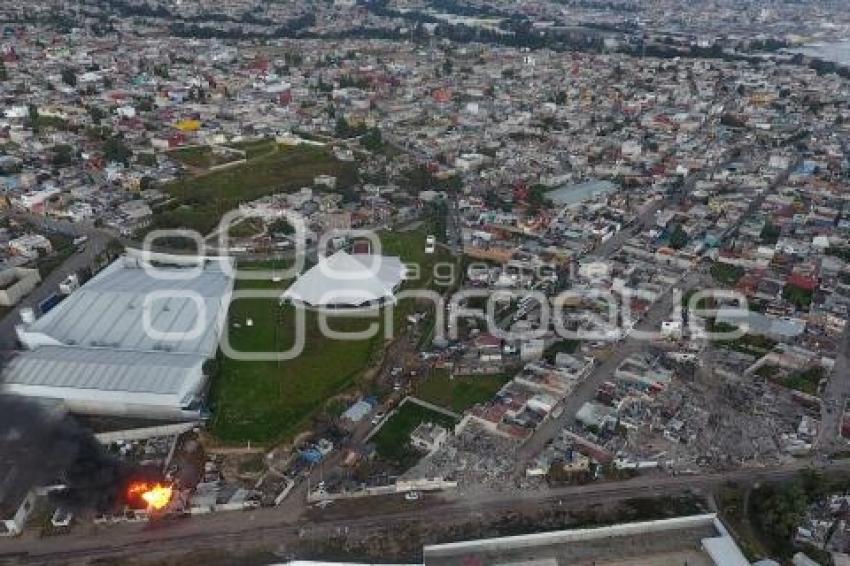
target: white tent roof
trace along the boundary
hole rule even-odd
[[[301,276],[283,293],[283,298],[313,306],[342,305],[358,306],[369,302],[389,299],[393,297],[394,291],[403,280],[406,272],[405,266],[398,257],[391,257],[362,254],[351,255],[341,249],[332,256],[320,259],[319,263]]]

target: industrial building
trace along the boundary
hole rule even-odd
[[[503,564],[528,564],[556,566],[560,564],[631,565],[638,565],[749,566],[750,562],[745,557],[720,520],[713,513],[641,522],[617,524],[605,527],[548,532],[424,546],[424,565]]]
[[[232,260],[228,258],[203,258],[187,265],[183,260],[146,268],[138,258],[127,255],[117,260],[39,319],[21,325],[16,329],[19,341],[27,350],[13,359],[4,371],[2,392],[45,400],[62,401],[69,410],[77,413],[171,419],[194,419],[200,415],[207,377],[204,373],[204,362],[215,356],[226,319],[234,282]]]
[[[326,258],[322,258],[319,263],[302,275],[283,293],[282,298],[295,304],[318,309],[353,309],[378,307],[395,301],[395,295],[405,278],[406,269],[400,258],[367,254],[350,254],[342,250]]]

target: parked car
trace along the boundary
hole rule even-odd
[[[426,237],[425,252],[427,254],[432,254],[435,252],[436,240],[435,235],[429,235]]]
[[[376,425],[380,423],[381,421],[385,416],[385,412],[383,411],[378,411],[375,415],[372,420],[372,425]]]

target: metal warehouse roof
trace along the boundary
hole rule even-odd
[[[174,394],[182,391],[187,370],[201,367],[206,358],[202,355],[184,354],[167,354],[155,352],[140,352],[104,349],[92,349],[56,346],[44,346],[36,350],[22,354],[12,359],[7,368],[5,378],[5,384],[35,385],[54,387],[164,394]]]
[[[747,332],[764,335],[792,338],[799,336],[805,331],[806,322],[800,319],[782,318],[768,316],[758,312],[727,308],[719,309],[716,317],[717,323],[725,323],[737,326],[747,324]]]
[[[43,346],[37,350],[22,353],[11,361],[3,375],[2,393],[25,396],[34,399],[59,399],[75,412],[121,415],[130,414],[142,417],[152,417],[166,413],[173,418],[182,418],[188,407],[194,403],[206,380],[203,370],[205,356],[198,354],[169,354],[157,352],[134,352],[61,346]]]
[[[126,256],[116,261],[34,323],[16,327],[19,339],[30,350],[13,358],[3,372],[2,392],[35,398],[61,400],[72,410],[85,413],[181,418],[198,411],[195,403],[204,386],[203,362],[215,354],[220,334],[224,327],[234,281],[229,258],[205,258],[201,268],[157,266],[156,272],[144,270],[137,259]]]
[[[169,278],[155,277],[130,258],[122,258],[112,264],[53,309],[20,333],[22,342],[28,344],[27,334],[43,334],[62,344],[96,348],[148,351],[167,351],[213,355],[217,346],[233,284],[233,277],[223,270],[219,261],[211,261],[195,275],[191,276],[188,268],[160,268]],[[149,332],[144,323],[146,307],[149,311],[150,326],[156,333]]]

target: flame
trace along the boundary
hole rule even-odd
[[[132,497],[138,497],[146,503],[150,509],[158,510],[162,509],[168,504],[171,499],[173,490],[171,486],[159,483],[149,484],[146,482],[135,482],[128,488],[128,494]]]

